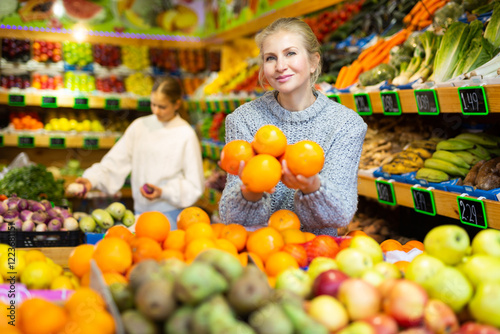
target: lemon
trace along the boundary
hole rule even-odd
[[[78,289],[80,286],[80,281],[78,277],[70,271],[64,271],[62,275],[68,277],[70,280],[75,289]]]
[[[0,256],[3,255],[3,254],[8,252],[8,249],[11,247],[7,244],[0,244]]]
[[[28,289],[46,289],[50,287],[53,277],[51,265],[46,262],[42,261],[37,261],[31,263],[27,265],[23,272],[21,276],[21,283],[25,284]]]
[[[62,266],[57,264],[50,264],[51,270],[52,268],[53,277],[54,277],[58,276],[62,274],[64,270]]]
[[[57,276],[51,283],[50,285],[50,289],[55,290],[70,290],[75,289],[75,287],[69,277],[62,275],[61,276]]]
[[[29,264],[36,261],[46,261],[46,257],[45,256],[41,251],[37,250],[30,250],[26,252],[25,256],[26,264]]]
[[[26,264],[24,256],[18,256],[16,251],[14,255],[11,253],[7,252],[0,255],[0,273],[3,278],[7,280],[11,278],[11,276],[20,277],[23,271],[26,266]]]

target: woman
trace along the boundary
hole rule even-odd
[[[257,130],[263,125],[271,124],[280,128],[287,137],[288,145],[303,140],[312,140],[319,144],[325,152],[325,165],[319,174],[307,178],[301,175],[294,176],[287,167],[286,161],[282,162],[283,175],[280,182],[271,193],[254,193],[246,190],[238,176],[228,174],[228,180],[221,199],[219,208],[221,219],[225,224],[238,223],[252,229],[266,225],[271,214],[280,209],[292,210],[299,216],[303,230],[317,234],[336,235],[338,227],[346,226],[352,218],[357,208],[357,174],[362,146],[367,127],[362,118],[352,110],[330,100],[324,95],[314,89],[315,82],[321,72],[320,45],[309,26],[301,20],[294,18],[282,18],[277,20],[256,36],[256,42],[260,50],[260,80],[264,79],[275,90],[266,92],[262,97],[241,106],[226,118],[226,142],[241,139],[251,142]]]
[[[193,205],[202,194],[204,185],[202,161],[199,141],[195,132],[189,124],[179,116],[179,111],[182,107],[182,90],[177,79],[170,77],[163,77],[156,81],[153,87],[151,95],[151,109],[153,114],[139,118],[133,121],[120,139],[103,158],[100,162],[94,164],[84,172],[81,178],[77,178],[76,182],[84,185],[87,192],[95,188],[112,195],[121,189],[127,176],[131,173],[131,184],[135,215],[148,211],[160,211],[170,219],[171,229],[176,229],[176,219],[178,214],[183,208]],[[150,189],[147,193],[143,187],[146,183]]]

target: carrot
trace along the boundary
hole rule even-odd
[[[373,68],[382,63],[389,55],[389,51],[381,53],[380,54],[373,58],[370,62],[371,63],[365,63],[364,66],[365,71]]]
[[[375,52],[376,49],[380,48],[380,47],[384,42],[384,40],[383,39],[379,39],[375,44],[361,52],[357,59],[357,60],[361,61],[365,58],[370,54],[374,52]]]
[[[417,27],[420,21],[428,20],[430,16],[431,15],[439,8],[443,6],[446,2],[442,0],[437,0],[437,1],[429,3],[429,5],[422,11],[415,15],[411,21],[411,26]]]
[[[355,83],[357,80],[360,74],[362,73],[363,69],[359,62],[355,61],[354,61],[350,67],[348,72],[342,84],[343,84],[343,88],[347,87]]]
[[[428,26],[432,23],[432,20],[423,20],[425,21],[420,21],[418,24],[418,29],[420,30]]]
[[[347,72],[347,66],[343,66],[340,70],[335,83],[335,88],[339,89],[340,88],[341,88],[340,84],[341,84],[343,79],[345,76]]]

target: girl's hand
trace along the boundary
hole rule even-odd
[[[152,189],[153,189],[153,192],[148,194],[144,191],[143,187],[140,187],[140,191],[143,196],[149,200],[153,200],[157,198],[160,198],[162,194],[162,189],[158,187],[148,183],[147,185]]]
[[[263,196],[264,193],[256,193],[249,190],[247,188],[243,183],[241,186],[241,191],[243,196],[247,201],[256,202],[260,200]],[[246,162],[242,161],[240,163],[238,174],[241,180],[241,175]],[[268,193],[272,194],[275,190],[275,187],[268,192]]]
[[[70,189],[71,185],[66,189],[66,195],[70,197],[73,197],[84,198],[88,192],[92,189],[92,185],[90,181],[88,179],[81,177],[79,177],[75,179],[74,183],[79,184],[83,186],[83,191],[74,192]]]
[[[303,194],[308,194],[316,191],[320,188],[321,184],[318,174],[314,175],[310,177],[304,177],[303,175],[299,175],[295,176],[288,168],[287,165],[286,160],[283,160],[282,165],[282,176],[281,180],[288,188],[301,190]]]

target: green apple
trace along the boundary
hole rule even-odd
[[[500,281],[487,281],[479,284],[473,297],[469,304],[469,310],[472,316],[479,322],[494,326],[500,328]]]
[[[330,332],[334,332],[344,327],[348,324],[349,320],[348,314],[345,308],[338,300],[333,297],[326,295],[322,295],[312,299],[309,305],[308,314],[315,320],[326,327]]]
[[[309,265],[307,272],[313,283],[314,281],[318,275],[325,271],[332,269],[338,269],[338,265],[335,259],[324,257],[317,257],[313,259]]]
[[[375,264],[383,261],[383,252],[378,242],[372,238],[368,236],[359,235],[354,237],[351,241],[349,248],[352,248],[360,250],[366,253],[371,257],[373,264]]]
[[[395,264],[393,263],[383,261],[383,262],[376,263],[373,268],[373,269],[381,274],[385,278],[401,278],[401,272]]]
[[[471,284],[462,272],[455,268],[450,266],[444,266],[430,279],[428,281],[428,292],[430,297],[441,300],[453,309],[457,314],[470,300],[473,293],[473,288]]]
[[[475,288],[481,281],[500,281],[500,258],[488,255],[482,254],[476,254],[469,257],[465,262],[460,264],[459,268],[465,275]]]
[[[365,270],[362,274],[360,278],[365,281],[369,283],[375,287],[377,287],[381,284],[386,280],[386,277],[381,273],[374,268],[370,268],[370,269]]]
[[[354,321],[346,327],[338,332],[336,333],[339,334],[376,334],[376,331],[374,327],[370,324],[364,321]]]
[[[312,287],[312,282],[309,276],[306,272],[299,268],[292,268],[284,271],[277,276],[275,288],[278,290],[282,289],[291,291],[304,298],[308,298],[311,293]]]
[[[344,248],[337,254],[336,259],[339,269],[351,277],[360,277],[364,271],[373,267],[373,262],[371,257],[366,253],[360,250],[353,248]]]
[[[424,239],[424,243],[425,251],[430,255],[438,258],[448,265],[453,265],[459,263],[466,254],[470,245],[470,240],[466,231],[461,227],[454,225],[441,225],[436,227],[435,227],[429,231]]]
[[[411,261],[406,270],[405,277],[410,280],[414,281],[419,284],[427,290],[429,286],[428,282],[438,271],[442,269],[445,265],[441,260],[426,253],[422,253],[417,256]]]
[[[482,230],[476,234],[472,241],[472,254],[486,254],[498,257],[500,257],[500,230],[493,229],[488,229]]]

